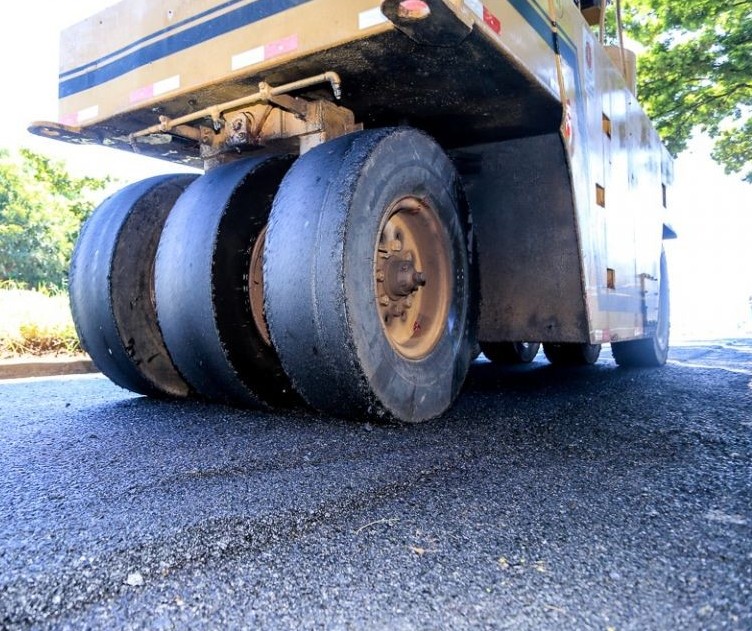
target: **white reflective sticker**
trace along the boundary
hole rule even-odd
[[[483,3],[479,0],[465,0],[465,4],[479,19],[484,20],[484,7]]]
[[[380,7],[374,7],[376,8],[359,13],[358,19],[359,29],[363,29],[370,28],[388,21],[386,17],[381,11]]]
[[[99,113],[99,105],[95,105],[79,111],[77,115],[77,121],[80,123],[87,120],[92,119],[97,117]]]
[[[233,56],[231,62],[231,69],[236,70],[248,66],[260,63],[264,61],[265,57],[264,47],[262,46],[257,47]]]
[[[180,85],[180,75],[176,75],[157,82],[153,86],[153,95],[156,96],[160,95],[179,89]]]

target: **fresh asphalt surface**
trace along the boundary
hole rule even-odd
[[[675,347],[664,370],[621,370],[607,354],[591,369],[555,370],[540,355],[530,367],[503,369],[478,361],[456,406],[442,418],[419,426],[376,426],[304,413],[252,412],[198,404],[158,402],[132,396],[98,376],[0,382],[0,628],[5,629],[299,629],[752,629],[752,339]]]

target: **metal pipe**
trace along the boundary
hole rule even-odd
[[[266,101],[271,97],[284,94],[325,82],[330,83],[336,100],[341,98],[341,80],[338,74],[332,70],[321,74],[274,87],[264,82],[260,83],[258,92],[248,96],[205,108],[196,112],[172,119],[161,117],[160,123],[139,131],[135,132],[130,135],[131,140],[149,135],[168,132],[179,126],[204,118],[211,117],[215,124],[219,123],[223,112],[259,102]]]

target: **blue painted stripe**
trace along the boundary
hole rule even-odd
[[[577,51],[570,38],[562,31],[558,30],[558,37],[554,35],[552,22],[535,9],[531,0],[509,0],[510,4],[519,12],[528,23],[556,54],[557,50],[562,58],[572,69],[575,80],[575,99],[577,115],[577,129],[582,138],[586,138],[586,118],[584,106],[584,96],[582,88]]]
[[[64,98],[100,85],[130,71],[237,29],[306,3],[312,0],[256,0],[256,2],[243,6],[203,23],[194,26],[147,45],[107,64],[82,75],[59,81],[59,98]],[[99,64],[103,60],[98,60],[92,64]]]
[[[97,59],[67,71],[60,73],[59,78],[62,80],[70,77],[88,69],[95,69],[110,60],[138,47],[146,42],[154,39],[192,23],[196,22],[212,14],[217,13],[231,6],[245,2],[248,0],[230,0],[212,8],[154,32],[119,49],[111,52]]]
[[[537,11],[530,0],[509,0],[510,5],[519,13],[547,44],[553,51],[555,48],[555,43],[552,29],[552,25],[549,19]]]
[[[554,53],[559,52],[564,60],[569,64],[573,71],[575,80],[575,95],[578,123],[578,131],[582,133],[585,129],[585,116],[583,96],[577,51],[570,38],[562,31],[558,30],[558,38],[554,35],[553,24],[550,19],[546,17],[536,10],[531,0],[508,0],[515,9],[547,44]],[[541,11],[545,11],[541,6]]]

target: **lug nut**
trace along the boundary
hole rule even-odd
[[[386,306],[388,306],[390,304],[390,300],[388,296],[384,295],[382,296],[381,296],[379,301],[381,305]]]

